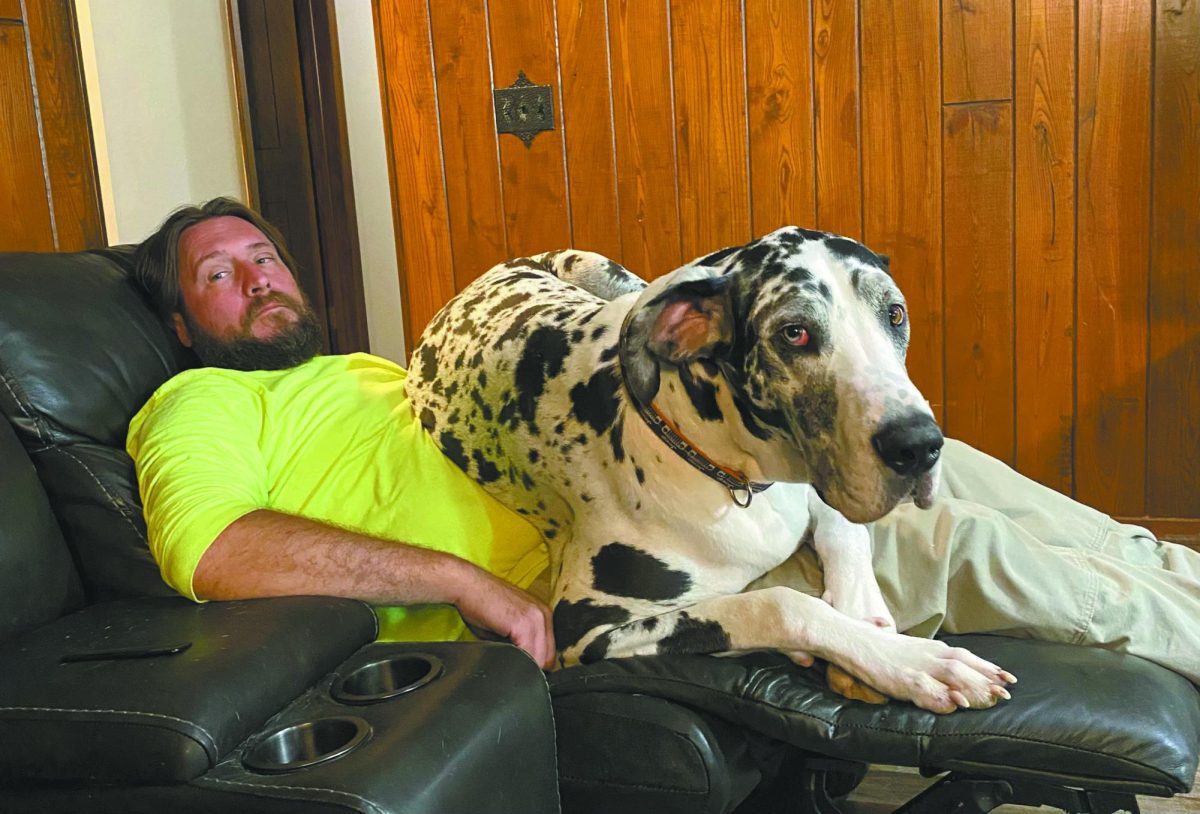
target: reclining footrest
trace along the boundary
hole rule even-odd
[[[992,636],[946,636],[947,643],[964,647],[1018,675],[1019,683],[1010,688],[1013,698],[989,710],[962,710],[949,715],[936,715],[899,701],[877,706],[842,698],[826,688],[821,669],[801,669],[777,653],[758,653],[732,658],[696,656],[648,657],[609,660],[563,670],[551,676],[551,692],[558,697],[584,692],[640,692],[664,697],[712,713],[808,751],[849,760],[917,767],[929,775],[951,770],[975,777],[998,778],[1116,793],[1167,796],[1190,789],[1195,777],[1200,743],[1200,691],[1186,679],[1144,659],[1100,649]]]

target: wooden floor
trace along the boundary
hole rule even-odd
[[[895,809],[934,782],[937,778],[924,778],[913,769],[883,766],[874,766],[870,771],[864,781],[841,805],[844,814],[891,814]],[[1168,799],[1153,797],[1137,797],[1142,814],[1200,814],[1200,774],[1192,793]],[[1005,805],[994,810],[993,814],[1028,814],[1032,812],[1055,812],[1057,809]]]

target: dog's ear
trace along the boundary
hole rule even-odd
[[[732,341],[733,321],[729,292],[730,278],[707,269],[691,267],[680,277],[673,274],[671,283],[657,291],[647,290],[647,296],[634,306],[621,338],[621,361],[634,396],[643,403],[649,403],[655,396],[659,383],[659,363],[681,365],[700,358],[711,358]]]
[[[670,288],[654,301],[651,306],[661,303],[657,309],[647,337],[647,347],[656,356],[677,365],[699,358],[708,357],[720,343],[729,341],[732,336],[732,322],[727,294],[729,277],[719,276],[684,282]]]

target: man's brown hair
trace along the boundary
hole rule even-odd
[[[162,317],[169,320],[172,313],[185,313],[180,284],[179,245],[182,234],[187,229],[209,219],[229,216],[241,218],[256,227],[272,242],[279,257],[293,275],[297,273],[296,264],[288,251],[278,230],[256,212],[238,201],[224,197],[217,197],[197,206],[184,206],[171,213],[155,232],[138,245],[135,255],[134,278],[148,294]]]

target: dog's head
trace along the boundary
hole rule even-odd
[[[656,397],[662,370],[675,368],[690,379],[703,378],[724,394],[722,415],[707,418],[739,423],[741,442],[767,479],[812,483],[824,500],[851,520],[863,523],[881,517],[907,496],[928,507],[936,489],[943,438],[928,405],[908,376],[904,364],[910,330],[905,300],[889,273],[887,260],[848,238],[788,226],[741,247],[732,247],[701,258],[648,285],[631,310],[622,333],[621,360],[634,397],[647,404]]]

